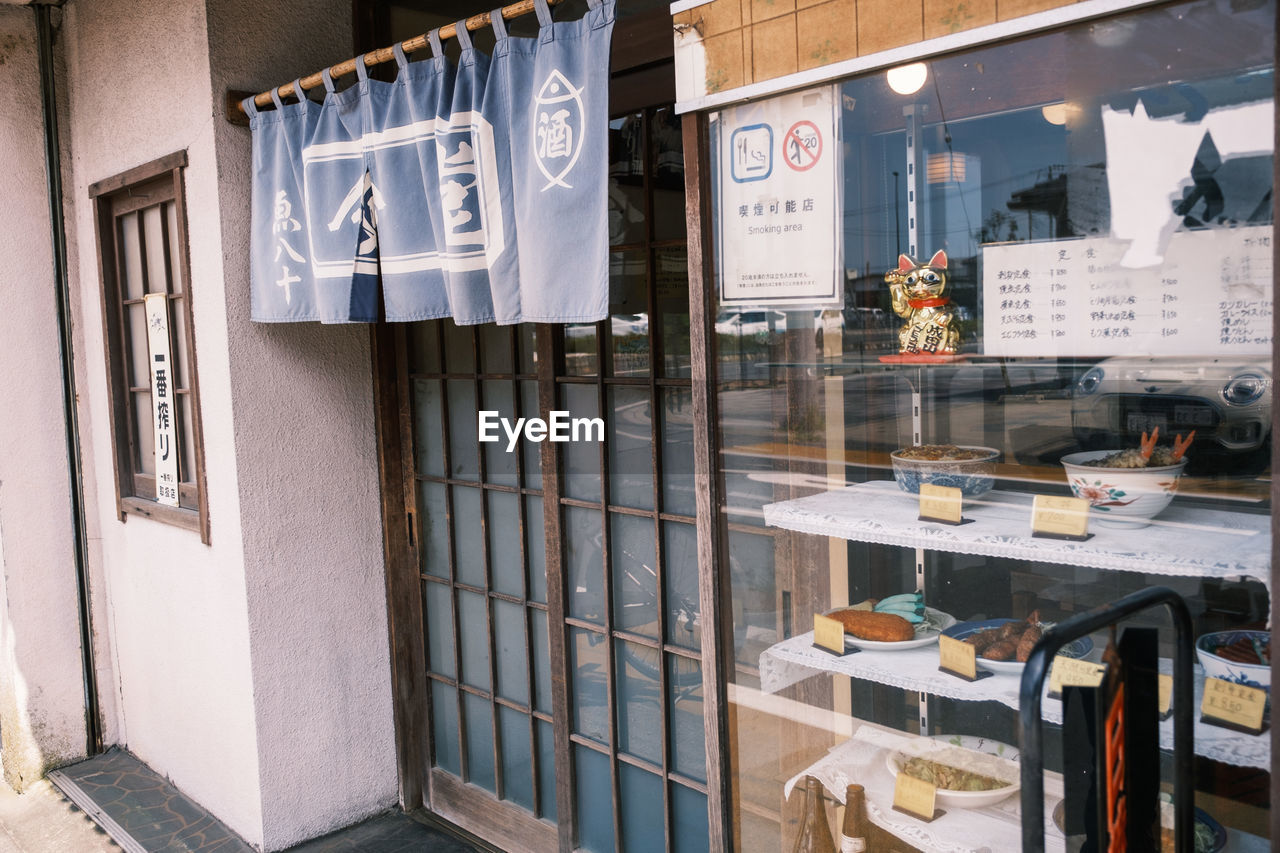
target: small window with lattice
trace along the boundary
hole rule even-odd
[[[187,159],[182,151],[91,185],[89,192],[95,207],[115,470],[118,514],[122,522],[130,515],[139,515],[199,531],[204,543],[210,541],[190,294],[190,270],[182,175]]]

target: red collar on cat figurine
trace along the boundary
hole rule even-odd
[[[926,308],[940,307],[949,304],[951,300],[946,297],[933,297],[935,298],[917,299],[909,299],[908,302],[909,307],[916,310]]]

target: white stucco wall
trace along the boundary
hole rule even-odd
[[[27,211],[29,215],[9,218],[0,233],[0,257],[5,258],[0,279],[0,340],[5,342],[0,380],[0,521],[0,749],[6,780],[18,790],[40,778],[45,770],[84,757],[86,742],[72,520],[62,404],[53,265],[44,163],[43,134],[34,12],[28,8],[0,6],[0,148],[6,159],[5,208]]]
[[[272,851],[349,823],[396,803],[397,793],[368,327],[259,326],[248,320],[249,132],[221,118],[225,88],[260,89],[351,56],[349,0],[261,4],[191,0],[71,0],[66,9],[66,51],[70,93],[72,229],[84,247],[77,265],[89,407],[96,416],[87,436],[96,462],[95,522],[101,529],[102,583],[115,677],[102,690],[114,692],[117,710],[109,726],[122,743],[255,845]],[[202,545],[197,534],[142,518],[116,519],[94,230],[87,185],[178,150],[187,150],[186,204],[191,240],[192,293],[211,521],[211,545]]]
[[[252,657],[266,849],[278,849],[358,820],[396,803],[397,791],[383,561],[368,326],[253,324],[249,319],[250,132],[223,121],[215,122],[237,458],[250,620],[254,634]],[[220,99],[227,89],[260,91],[351,57],[351,0],[301,0],[264,4],[242,0],[211,0],[207,5],[213,96]]]
[[[75,207],[67,225],[82,246],[76,271],[85,341],[83,352],[91,417],[86,440],[92,447],[97,486],[92,502],[101,533],[102,593],[106,599],[116,679],[99,689],[116,693],[118,712],[112,724],[119,741],[253,843],[262,840],[262,809],[250,658],[250,637],[235,466],[213,130],[213,107],[208,85],[207,39],[203,3],[195,0],[76,0],[66,5],[63,38],[67,58],[71,148],[70,191]],[[178,150],[187,150],[186,205],[191,235],[192,292],[213,544],[204,546],[196,533],[138,517],[116,520],[98,271],[89,184]]]

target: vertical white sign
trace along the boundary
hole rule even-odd
[[[840,145],[837,136],[838,102],[834,88],[830,86],[725,109],[716,117],[719,125],[716,228],[718,248],[720,299],[722,305],[832,304],[841,302],[843,274],[839,230]]]
[[[144,297],[151,379],[157,502],[175,507],[179,505],[178,480],[178,451],[175,418],[176,399],[174,388],[168,317],[168,303],[166,294],[148,294]]]

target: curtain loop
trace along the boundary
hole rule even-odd
[[[335,87],[330,69],[326,66],[321,72],[325,88],[328,94],[333,94],[335,91]]]
[[[270,94],[277,111],[282,111],[284,105],[280,93],[280,87],[275,87],[270,90]]]
[[[250,96],[242,101],[242,107],[251,121],[260,113],[255,102],[254,101],[254,96]]]
[[[497,39],[501,41],[508,37],[508,33],[502,13],[502,6],[493,10],[489,13],[491,26]]]
[[[293,90],[296,98],[299,104],[308,103],[309,100],[301,84],[301,78],[293,80]]]
[[[439,28],[431,30],[428,34],[428,38],[431,48],[433,58],[440,58],[443,54],[443,50],[441,40],[439,34]]]
[[[552,13],[546,0],[535,0],[534,7],[539,23],[540,28],[546,28],[551,26],[552,22]]]
[[[359,83],[364,83],[368,81],[366,62],[363,54],[356,58],[356,71]]]
[[[534,6],[539,22],[540,27],[539,32],[539,42],[545,44],[554,40],[554,34],[552,14],[546,0],[535,0]]]
[[[466,27],[466,22],[464,18],[455,23],[455,35],[463,52],[469,51],[473,49],[473,44],[469,33]]]
[[[398,67],[403,70],[408,66],[409,62],[401,43],[397,41],[393,46],[393,50]]]
[[[588,0],[588,11],[587,18],[593,31],[611,25],[614,21],[616,8],[614,2],[605,7],[604,0]]]

